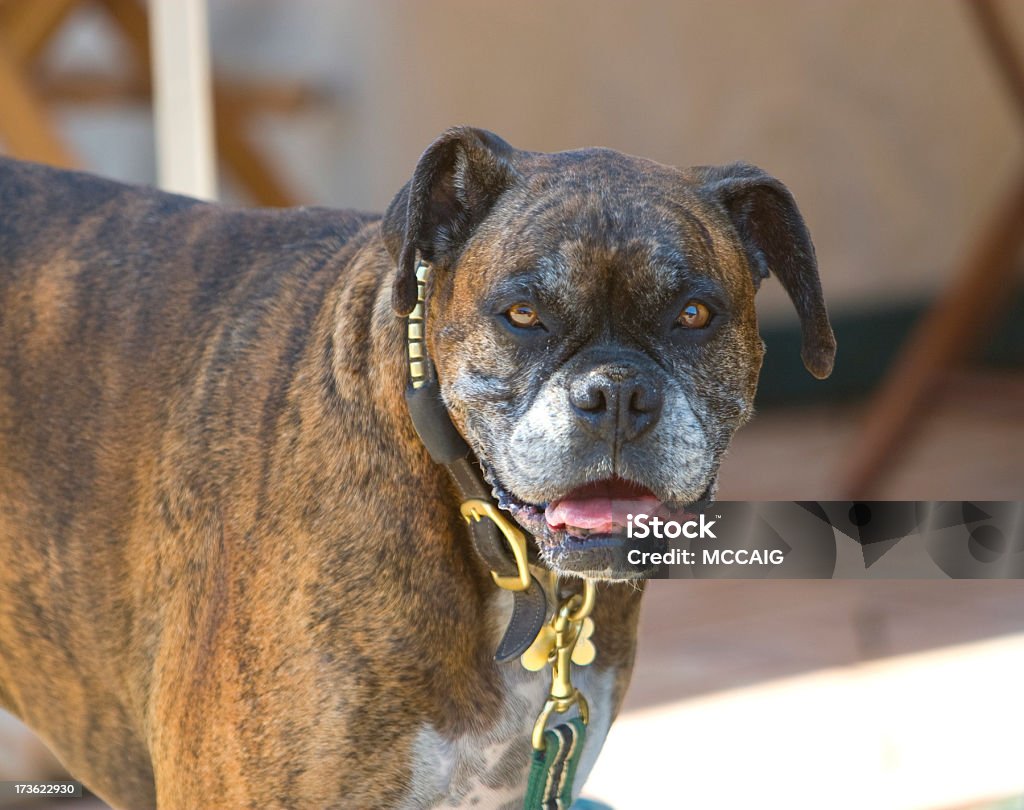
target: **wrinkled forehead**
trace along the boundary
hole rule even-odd
[[[483,288],[499,290],[521,284],[533,292],[550,298],[579,297],[583,290],[603,298],[625,297],[655,305],[686,288],[693,292],[721,293],[733,285],[733,276],[746,272],[738,261],[736,240],[718,212],[689,185],[683,172],[602,149],[581,153],[539,156],[535,166],[523,166],[523,180],[504,197],[474,239],[470,252],[481,254],[478,270]]]

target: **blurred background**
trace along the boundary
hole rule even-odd
[[[755,420],[739,433],[721,474],[721,500],[944,499],[1018,500],[1024,486],[1024,294],[1020,286],[1024,207],[1024,4],[978,0],[773,0],[557,0],[288,0],[209,0],[209,31],[220,198],[235,205],[321,204],[381,211],[410,175],[419,153],[446,127],[465,122],[491,129],[519,148],[553,151],[598,144],[680,166],[749,160],[785,181],[800,204],[815,242],[839,348],[834,377],[815,382],[800,365],[798,324],[780,288],[769,280],[758,295],[767,353]],[[1024,719],[1024,590],[1018,582],[671,582],[652,582],[644,611],[637,671],[626,709],[585,792],[619,807],[692,807],[1011,808],[1024,791],[1019,730]],[[148,184],[157,182],[146,8],[139,0],[0,0],[0,152]],[[0,780],[45,773],[54,766],[11,717],[0,717]]]

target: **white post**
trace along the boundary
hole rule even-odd
[[[162,189],[212,200],[217,196],[206,0],[149,0],[155,126],[159,184]]]

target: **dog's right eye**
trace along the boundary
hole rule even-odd
[[[532,306],[523,302],[515,304],[506,311],[506,317],[512,325],[523,329],[535,328],[541,326],[538,314]]]

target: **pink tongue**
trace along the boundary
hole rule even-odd
[[[660,506],[658,499],[652,496],[634,496],[626,498],[593,497],[558,501],[548,505],[545,512],[546,522],[553,528],[569,527],[587,530],[592,533],[599,534],[612,533],[616,527],[625,527],[627,523],[627,514],[647,513],[652,515]]]

